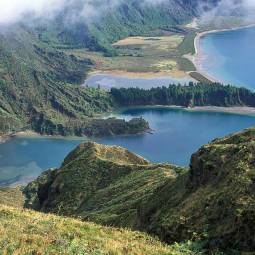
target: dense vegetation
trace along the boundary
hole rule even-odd
[[[149,105],[175,105],[188,107],[199,106],[222,106],[226,107],[231,106],[248,106],[255,107],[255,93],[245,88],[238,88],[230,85],[226,86],[218,83],[211,84],[199,83],[198,84],[190,83],[189,86],[173,85],[169,85],[169,87],[159,87],[148,90],[137,88],[122,88],[118,89],[114,88],[111,89],[111,93],[114,99],[119,105],[124,106]]]
[[[37,119],[32,122],[32,129],[38,133],[43,135],[45,134],[50,135],[73,136],[101,137],[108,136],[137,134],[146,132],[150,130],[149,123],[142,118],[134,118],[129,121],[125,121],[124,119],[110,118],[106,119],[88,118],[85,120],[73,120],[71,119],[63,125],[64,124],[55,124],[49,121],[45,121],[43,117]]]
[[[24,190],[26,197],[26,206],[33,209],[90,220],[103,224],[142,230],[157,236],[166,243],[183,242],[193,240],[201,244],[204,249],[211,252],[223,251],[229,254],[239,254],[239,252],[251,252],[255,250],[254,227],[255,220],[254,215],[255,200],[254,195],[254,153],[255,129],[249,129],[240,133],[216,140],[209,144],[204,146],[192,156],[189,170],[165,164],[153,164],[142,158],[120,147],[110,147],[93,143],[82,144],[67,156],[60,169],[50,170],[44,173],[36,180],[28,185]]]
[[[0,36],[0,117],[2,121],[1,130],[3,132],[29,127],[39,118],[44,120],[44,123],[49,122],[57,124],[64,123],[70,119],[79,119],[111,109],[112,105],[111,100],[106,92],[85,88],[77,86],[82,82],[91,63],[88,59],[78,60],[73,56],[69,56],[52,48],[38,40],[34,34],[27,29],[19,26],[11,29],[7,32]]]
[[[88,125],[87,120],[96,114],[111,110],[114,106],[110,94],[99,90],[80,87],[88,71],[93,63],[85,57],[78,58],[71,54],[65,54],[63,49],[84,47],[98,51],[103,51],[107,54],[114,54],[111,43],[126,36],[139,35],[159,34],[163,31],[186,32],[177,26],[190,20],[198,13],[197,6],[198,1],[182,0],[175,1],[170,0],[157,5],[144,3],[132,0],[124,1],[115,8],[110,8],[99,17],[87,23],[73,23],[66,26],[65,18],[70,10],[75,11],[75,7],[80,11],[79,5],[83,2],[78,0],[74,2],[74,7],[64,11],[51,23],[37,21],[33,26],[29,26],[25,23],[12,25],[6,29],[1,29],[0,36],[0,135],[26,129],[33,129],[42,133],[51,134],[73,134],[80,133],[83,127]],[[70,122],[80,123],[79,129],[74,129]],[[186,40],[183,44],[190,44],[190,40]]]
[[[41,134],[54,135],[84,135],[93,136],[121,134],[132,134],[136,132],[142,132],[148,129],[148,125],[143,119],[136,119],[130,122],[115,119],[103,120],[96,119],[94,115],[112,110],[114,103],[109,93],[102,90],[84,87],[80,86],[84,79],[91,63],[88,59],[78,59],[72,55],[68,55],[49,46],[38,39],[29,29],[18,26],[12,28],[0,37],[0,134],[9,134],[13,132],[27,129],[31,129]]]
[[[188,0],[171,0],[154,3],[146,1],[127,0],[129,1],[120,1],[115,7],[111,7],[103,10],[100,17],[93,19],[85,25],[81,22],[76,23],[67,27],[63,25],[65,23],[65,19],[64,15],[68,15],[68,10],[58,18],[58,21],[54,25],[42,26],[37,31],[43,40],[57,47],[86,47],[92,50],[103,51],[108,55],[116,54],[111,46],[111,43],[118,40],[129,36],[140,35],[148,35],[159,34],[164,31],[183,32],[183,30],[177,25],[180,25],[191,20],[195,16],[199,14],[198,4],[199,0],[192,1]],[[72,11],[76,8],[79,9],[83,2],[75,1]],[[99,8],[100,12],[100,1],[95,1],[95,8]],[[207,2],[215,2],[215,0],[210,0]],[[104,0],[102,5],[104,8]]]

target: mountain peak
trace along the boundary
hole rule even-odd
[[[148,165],[149,161],[133,153],[132,153],[126,149],[118,146],[107,146],[90,141],[80,145],[72,152],[68,155],[64,161],[63,166],[67,165],[68,164],[74,160],[82,160],[82,159],[86,160],[97,159],[105,161],[107,161],[118,164],[131,164]]]

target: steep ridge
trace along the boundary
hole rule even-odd
[[[174,241],[192,238],[199,236],[206,241],[205,245],[211,249],[219,248],[224,249],[233,249],[247,251],[254,251],[255,247],[254,230],[255,215],[254,162],[255,156],[254,152],[255,136],[255,129],[253,128],[221,139],[217,139],[211,143],[202,147],[199,151],[192,156],[189,173],[186,177],[183,183],[182,189],[178,188],[178,193],[183,192],[176,202],[169,199],[173,185],[168,184],[157,192],[151,199],[156,202],[150,206],[147,205],[140,210],[144,212],[141,216],[141,219],[148,219],[143,222],[143,226],[147,226],[148,231],[158,235],[164,240],[170,243]],[[159,205],[164,202],[164,206]]]
[[[216,140],[209,144],[204,146],[191,157],[190,171],[169,165],[153,164],[119,147],[110,147],[89,143],[81,145],[66,158],[60,169],[48,171],[25,188],[26,200],[26,206],[33,209],[88,219],[99,223],[142,230],[157,236],[162,240],[168,243],[180,242],[191,240],[202,242],[204,247],[211,251],[223,250],[228,252],[241,251],[250,252],[255,250],[254,227],[255,220],[254,163],[255,129],[249,129],[240,133]]]
[[[102,221],[106,224],[110,224],[133,227],[137,224],[136,222],[139,204],[146,200],[154,190],[166,180],[176,178],[179,168],[168,165],[160,164],[151,164],[146,160],[120,147],[110,147],[89,142],[81,145],[69,155],[64,161],[60,169],[56,170],[50,170],[39,177],[37,181],[31,183],[25,189],[28,198],[26,202],[27,207],[48,212],[80,217]]]

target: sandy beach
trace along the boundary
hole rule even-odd
[[[22,131],[15,133],[14,133],[3,135],[0,136],[0,144],[2,144],[6,142],[13,137],[40,137],[41,135],[31,130],[25,130],[27,131]]]
[[[234,114],[239,114],[253,116],[255,117],[255,108],[251,107],[243,106],[223,107],[213,106],[197,106],[190,108],[181,106],[173,105],[148,105],[146,106],[135,106],[131,107],[123,108],[121,110],[142,108],[147,108],[151,109],[160,108],[179,109],[187,111],[199,111],[216,112],[220,112]],[[118,111],[117,111],[113,113],[118,113]]]
[[[239,27],[235,27],[226,29],[219,29],[211,30],[200,32],[198,32],[194,40],[195,55],[188,54],[184,55],[184,57],[190,60],[194,65],[196,69],[196,71],[209,80],[213,82],[223,82],[210,75],[204,70],[202,63],[207,59],[207,55],[205,54],[201,48],[200,43],[201,39],[207,35],[209,34],[221,32],[232,31],[248,28],[253,27],[255,27],[255,24],[252,24],[248,25]]]
[[[8,135],[1,135],[0,138],[0,144],[2,144],[6,142],[10,139],[10,136]]]
[[[149,72],[132,72],[121,70],[114,70],[104,71],[96,70],[98,71],[93,71],[88,74],[88,78],[94,75],[100,74],[111,75],[122,77],[133,78],[145,78],[143,79],[150,78],[154,78],[169,77],[174,79],[185,78],[189,78],[189,74],[188,76],[184,71],[178,70],[161,71]]]
[[[235,114],[239,114],[246,115],[255,116],[255,108],[251,107],[245,107],[240,106],[232,107],[226,107],[208,106],[203,106],[201,107],[185,108],[186,110],[191,111],[199,111],[216,112],[221,112]]]

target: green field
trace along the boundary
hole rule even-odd
[[[92,59],[94,63],[94,67],[93,71],[108,72],[130,76],[140,76],[144,77],[155,76],[162,76],[167,75],[178,78],[186,76],[186,71],[195,71],[195,68],[190,61],[182,57],[185,54],[194,52],[194,44],[193,46],[194,33],[188,33],[187,35],[181,34],[174,34],[165,36],[151,37],[129,37],[117,42],[112,45],[116,51],[116,56],[106,57],[101,53],[88,51],[87,49],[66,50],[66,52],[80,58],[88,57]]]

